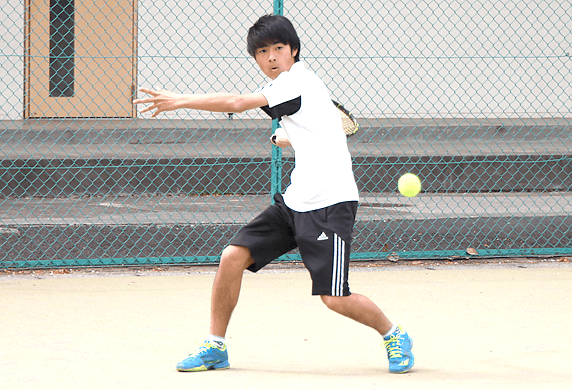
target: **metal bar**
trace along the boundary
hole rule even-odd
[[[281,148],[272,144],[271,176],[271,189],[272,205],[274,202],[274,195],[282,192],[282,152]],[[273,7],[273,15],[283,15],[283,0],[274,0]],[[279,125],[276,119],[272,121],[272,133],[274,133]]]

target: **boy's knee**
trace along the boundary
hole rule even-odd
[[[322,295],[321,296],[322,302],[331,310],[335,311],[339,311],[340,306],[343,305],[343,301],[345,297],[323,295]]]
[[[240,246],[228,245],[223,251],[221,255],[221,259],[220,266],[226,267],[227,266],[232,266],[239,267],[243,269],[247,268],[254,263],[248,248]]]

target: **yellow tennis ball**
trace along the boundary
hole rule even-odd
[[[415,174],[411,173],[407,173],[399,178],[398,183],[398,189],[401,194],[408,197],[413,197],[417,195],[421,190],[421,183],[419,178]]]

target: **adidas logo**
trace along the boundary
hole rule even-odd
[[[407,366],[409,363],[409,359],[407,359],[399,363],[400,366]]]
[[[328,240],[328,237],[323,231],[317,239],[319,241]]]

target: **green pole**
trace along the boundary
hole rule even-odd
[[[274,0],[274,7],[273,11],[274,15],[283,15],[283,7],[284,3],[283,0]]]
[[[271,189],[272,203],[274,203],[274,194],[282,192],[282,152],[281,148],[276,146],[277,145],[272,145],[271,166]],[[278,120],[272,120],[272,131],[274,132],[278,126]]]
[[[274,203],[274,194],[282,192],[282,152],[281,148],[274,145],[272,145],[271,166],[271,191],[272,203]],[[273,11],[273,15],[283,15],[283,0],[274,0]],[[278,120],[272,120],[272,132],[274,133],[278,126]]]

